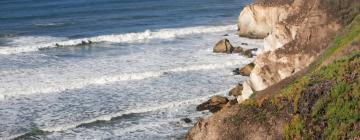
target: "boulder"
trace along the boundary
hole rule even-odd
[[[186,123],[191,123],[193,121],[189,118],[182,118],[181,120],[185,122]]]
[[[210,97],[212,98],[207,101],[197,106],[196,109],[198,111],[208,110],[213,113],[217,112],[223,108],[229,101],[226,97],[222,97],[222,96],[217,95],[212,97]]]
[[[216,43],[215,47],[213,48],[213,52],[216,53],[230,53],[232,52],[234,48],[230,43],[228,39],[223,39]]]
[[[244,49],[241,47],[234,47],[232,53],[243,53]]]
[[[234,75],[240,75],[240,68],[237,68],[232,71]]]
[[[236,97],[241,95],[242,94],[243,86],[242,84],[237,84],[236,87],[235,87],[229,91],[229,96],[233,96]]]
[[[252,51],[250,50],[245,50],[242,54],[247,57],[250,58],[254,57],[253,56]]]
[[[241,68],[239,72],[241,74],[239,75],[246,76],[250,76],[251,71],[254,69],[255,65],[254,63],[249,63],[251,64],[248,64],[242,68]]]
[[[238,104],[238,103],[237,99],[231,99],[233,100],[229,100],[229,102],[224,106],[226,107],[230,107],[234,105]]]
[[[247,58],[252,58],[253,56],[253,52],[258,50],[256,49],[258,48],[254,48],[252,49],[245,49],[241,52],[242,54],[243,55],[249,57]]]
[[[210,100],[210,103],[214,105],[221,104],[226,104],[229,100],[225,97],[217,95],[216,96],[212,96]]]

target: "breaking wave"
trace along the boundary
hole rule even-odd
[[[114,119],[116,119],[125,115],[136,114],[137,114],[156,111],[163,109],[165,109],[177,107],[188,105],[198,104],[206,100],[215,95],[219,95],[224,94],[229,91],[229,89],[227,90],[221,91],[214,94],[209,95],[196,98],[182,101],[180,101],[165,103],[156,106],[150,107],[132,109],[125,111],[115,113],[96,117],[91,119],[78,122],[74,122],[70,124],[67,124],[49,127],[43,128],[38,128],[37,132],[47,133],[52,132],[56,132],[63,131],[80,127],[84,126],[89,124],[98,123],[102,121],[110,121]],[[35,135],[37,134],[32,134],[33,132],[26,132],[24,133],[15,135],[5,138],[6,139],[12,139],[26,136],[27,135]]]
[[[82,82],[70,82],[66,84],[60,85],[60,84],[45,86],[47,87],[33,87],[25,89],[21,91],[17,91],[13,92],[9,91],[3,91],[3,93],[0,92],[0,100],[3,100],[9,97],[21,95],[42,94],[47,93],[51,93],[62,92],[68,90],[80,89],[90,85],[100,85],[111,84],[117,82],[135,80],[140,80],[153,77],[157,77],[170,73],[174,73],[192,71],[206,70],[217,69],[235,66],[238,65],[245,63],[241,61],[234,61],[236,60],[222,63],[209,64],[201,65],[196,65],[184,67],[179,67],[165,70],[155,71],[142,72],[136,73],[127,73],[116,75],[109,75],[96,78],[92,79],[84,79],[80,81]]]
[[[226,31],[235,29],[237,25],[228,25],[224,26],[202,26],[181,28],[163,29],[158,30],[154,31],[147,30],[143,32],[131,33],[120,34],[108,35],[103,35],[92,37],[75,39],[71,39],[51,37],[46,36],[30,37],[18,37],[11,40],[10,46],[6,46],[0,47],[0,54],[5,55],[36,51],[46,48],[53,48],[63,46],[68,46],[83,45],[100,42],[126,43],[139,43],[150,40],[159,39],[173,39],[177,37],[180,37],[188,35],[197,34]]]

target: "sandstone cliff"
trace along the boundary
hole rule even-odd
[[[248,80],[243,83],[242,95],[237,97],[240,104],[228,106],[206,119],[200,120],[189,132],[185,139],[201,139],[205,140],[230,139],[255,139],[259,140],[270,139],[353,139],[360,138],[360,87],[360,42],[360,15],[354,18],[359,13],[360,3],[355,0],[284,0],[277,2],[265,0],[248,6],[240,13],[238,26],[240,35],[255,38],[264,38],[265,43],[264,50],[255,60],[255,66]],[[335,36],[339,36],[334,41]]]
[[[239,17],[239,32],[240,36],[249,36],[264,37],[264,52],[258,56],[255,62],[255,67],[248,80],[244,82],[244,89],[241,96],[238,97],[238,101],[240,102],[248,98],[253,92],[263,90],[272,85],[277,83],[286,78],[305,68],[315,60],[323,51],[328,45],[335,35],[335,33],[341,29],[343,25],[343,17],[353,16],[351,12],[339,16],[332,13],[332,2],[328,3],[329,8],[324,5],[329,1],[325,0],[311,0],[307,1],[301,0],[295,0],[289,3],[282,3],[275,5],[266,5],[266,2],[258,5],[250,5],[244,8]],[[339,9],[341,13],[342,8],[347,9],[344,11],[356,11],[355,8],[340,7],[343,5],[339,5],[333,9]],[[359,5],[354,0],[352,4]]]

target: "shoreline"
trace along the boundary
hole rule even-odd
[[[356,51],[360,51],[360,45],[356,42],[360,40],[360,14],[358,10],[360,6],[353,0],[347,0],[342,3],[350,6],[340,8],[340,3],[332,4],[325,0],[304,2],[300,0],[284,1],[279,0],[274,2],[261,1],[244,7],[240,14],[238,23],[239,35],[254,38],[264,38],[264,51],[258,55],[250,68],[239,68],[242,70],[247,69],[251,72],[244,74],[250,77],[228,93],[235,96],[238,103],[232,104],[226,98],[214,97],[198,106],[205,107],[214,113],[210,117],[199,120],[186,136],[188,140],[251,139],[300,139],[305,137],[329,139],[335,137],[360,138],[355,136],[357,128],[348,128],[357,124],[347,122],[347,130],[334,130],[325,126],[318,126],[321,130],[313,130],[317,123],[307,121],[313,119],[306,113],[312,108],[316,108],[314,103],[321,103],[321,98],[330,98],[329,103],[339,100],[328,97],[328,94],[336,91],[328,90],[328,86],[322,87],[322,77],[316,77],[322,70],[338,64],[337,60],[349,57],[354,59],[346,59],[345,65],[350,65],[358,63]],[[348,44],[334,44],[335,37],[348,41]],[[321,134],[326,130],[332,132],[321,135],[310,133],[306,131],[316,131]],[[228,46],[225,42],[223,53],[229,53]],[[310,92],[320,92],[320,97],[312,96]],[[329,116],[334,119],[345,118],[348,116]],[[356,71],[360,67],[352,66],[349,71]],[[309,87],[300,82],[316,85],[315,87]],[[356,9],[351,12],[344,12],[350,9]],[[319,79],[321,84],[313,82]],[[330,121],[322,121],[329,125]],[[312,123],[309,126],[303,122]],[[356,75],[353,79],[360,79]],[[318,91],[311,91],[316,87]],[[333,13],[337,9],[339,13]],[[312,79],[306,79],[309,75]],[[354,90],[355,94],[360,91]],[[357,86],[354,82],[349,82]],[[310,15],[319,15],[314,17]]]

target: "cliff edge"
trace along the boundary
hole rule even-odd
[[[264,38],[264,49],[262,53],[258,55],[255,61],[255,67],[251,73],[249,79],[243,83],[243,87],[242,96],[237,97],[239,102],[249,98],[252,93],[263,90],[270,86],[275,84],[286,78],[291,76],[307,67],[316,60],[321,53],[326,49],[335,36],[337,32],[341,30],[359,11],[359,3],[354,0],[348,0],[344,1],[338,0],[292,0],[294,1],[281,2],[277,3],[264,1],[252,5],[246,6],[240,14],[238,24],[240,36],[250,36],[260,38]]]
[[[243,83],[243,88],[241,96],[236,97],[240,104],[228,106],[206,119],[201,119],[187,134],[186,139],[202,140],[235,139],[273,140],[282,139],[360,139],[360,23],[360,3],[355,0],[293,0],[277,2],[271,2],[264,0],[245,7],[239,17],[239,35],[255,38],[264,38],[265,43],[264,50],[255,60],[255,66],[250,75],[249,79]]]

